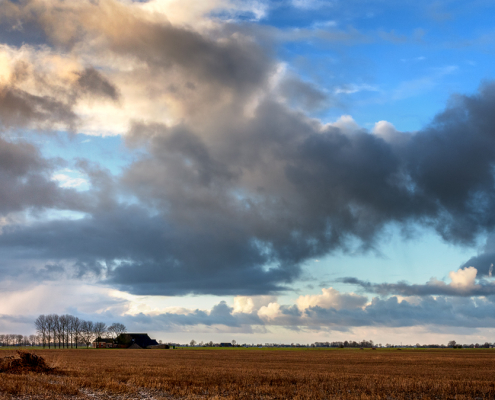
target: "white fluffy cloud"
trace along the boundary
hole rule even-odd
[[[327,309],[332,308],[339,310],[343,308],[355,308],[364,306],[368,300],[366,297],[351,293],[342,293],[331,287],[327,288],[322,288],[322,295],[307,295],[301,296],[297,299],[296,304],[301,311],[311,307],[319,307]]]
[[[468,268],[460,269],[457,271],[452,271],[448,274],[451,280],[451,286],[461,289],[471,289],[475,287],[475,282],[477,274],[477,269],[473,267],[466,267]]]
[[[266,306],[261,307],[257,313],[260,318],[268,320],[272,320],[280,316],[281,316],[281,309],[279,304],[274,302],[270,303]]]
[[[267,306],[271,303],[276,302],[276,296],[236,296],[234,299],[234,313],[245,313],[249,314],[258,310],[262,307]]]

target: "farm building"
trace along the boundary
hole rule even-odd
[[[159,343],[155,339],[151,339],[148,334],[144,333],[126,333],[118,336],[115,340],[117,347],[122,348],[146,348],[150,346],[157,346]]]
[[[150,338],[148,334],[144,333],[125,333],[120,335],[115,339],[103,338],[105,339],[99,338],[95,339],[92,344],[92,348],[133,348],[137,349],[141,348],[144,349],[150,346],[157,346],[160,344],[155,340]]]
[[[104,338],[98,338],[93,341],[92,346],[94,348],[111,348],[116,347],[114,339]]]

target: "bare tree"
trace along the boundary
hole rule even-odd
[[[83,321],[81,320],[77,317],[73,317],[72,324],[71,323],[73,337],[74,339],[76,349],[78,348],[78,344],[82,336],[83,330]]]
[[[70,343],[70,347],[73,348],[73,334],[74,336],[73,329],[73,322],[75,318],[73,315],[71,315],[67,314],[68,323],[67,326],[67,346],[68,348]]]
[[[117,336],[115,330],[115,323],[111,325],[107,328],[107,333],[109,337],[114,338]]]
[[[45,348],[47,332],[47,319],[45,315],[40,315],[35,321],[36,332],[37,331],[40,336],[41,334],[42,340],[43,348]]]
[[[93,332],[96,337],[97,342],[97,346],[98,348],[99,341],[102,337],[107,331],[107,327],[105,323],[101,322],[98,322],[93,325]]]
[[[195,340],[191,340],[190,345],[192,347],[196,345],[196,341]]]
[[[52,315],[48,315],[45,317],[46,325],[46,339],[48,346],[49,350],[51,347],[51,341],[53,326],[53,320]]]
[[[60,319],[58,315],[56,314],[51,314],[53,319],[53,329],[52,327],[53,332],[53,336],[54,346],[56,349],[56,343],[58,340],[58,346],[60,349],[61,345],[61,330]]]
[[[113,323],[113,324],[109,326],[107,330],[111,337],[114,338],[118,337],[118,336],[127,332],[126,326],[121,323]]]
[[[83,321],[81,325],[82,338],[87,347],[88,348],[92,341],[94,337],[94,323],[91,321]]]
[[[60,340],[64,349],[66,344],[66,339],[69,321],[68,320],[67,315],[62,315],[60,316],[59,317],[59,333],[60,339],[59,337],[59,344]],[[59,345],[59,349],[60,348],[60,344]]]

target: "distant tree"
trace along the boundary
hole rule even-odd
[[[231,344],[232,342],[232,346],[236,346],[237,343],[236,340],[232,340]]]
[[[74,317],[71,325],[73,337],[75,344],[76,350],[78,347],[78,343],[80,342],[83,331],[83,321],[78,318],[79,317]]]
[[[448,347],[455,348],[456,344],[456,341],[454,340],[452,340],[448,342]]]
[[[60,350],[61,347],[62,331],[62,327],[60,321],[60,317],[56,314],[51,314],[53,315],[54,323],[54,342],[57,341],[58,341],[58,346]],[[56,347],[55,345],[54,343],[54,347]]]
[[[116,324],[114,324],[110,325],[107,329],[107,333],[109,337],[114,338],[117,336],[115,331],[114,326]]]
[[[109,326],[107,330],[109,334],[112,338],[115,338],[122,334],[126,333],[128,331],[127,330],[124,324],[120,323],[113,323],[113,324]]]
[[[35,321],[35,328],[39,335],[41,335],[43,348],[45,348],[47,332],[47,320],[45,315],[40,315]]]
[[[63,348],[67,347],[68,349],[69,345],[69,338],[70,315],[61,315],[59,318],[59,323],[61,340]]]
[[[81,325],[81,338],[88,348],[92,341],[94,337],[94,323],[91,321],[83,321]]]
[[[101,322],[98,322],[93,325],[93,332],[96,337],[97,342],[97,346],[98,348],[99,339],[100,341],[102,337],[107,331],[107,327],[105,323]]]
[[[195,340],[191,340],[190,345],[192,347],[196,345],[196,341]]]
[[[51,341],[53,330],[53,326],[54,322],[53,319],[53,315],[47,315],[46,318],[46,338],[48,345],[49,350],[51,347]]]

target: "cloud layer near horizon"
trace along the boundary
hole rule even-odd
[[[80,308],[69,308],[65,310],[84,319],[101,319],[124,322],[131,330],[139,326],[155,332],[180,333],[206,333],[219,332],[237,334],[268,334],[272,331],[282,329],[301,333],[316,332],[345,332],[350,335],[361,326],[380,329],[428,326],[430,331],[456,328],[458,333],[469,328],[474,335],[480,329],[495,329],[495,319],[493,313],[494,297],[469,297],[417,295],[408,297],[394,296],[387,298],[369,297],[352,293],[344,293],[330,287],[322,289],[319,295],[301,295],[291,304],[281,304],[275,296],[235,296],[233,307],[223,300],[209,308],[198,308],[172,307],[150,309],[145,297],[133,299],[122,297],[124,293],[110,292],[102,286],[97,290],[88,286],[81,286],[73,281],[46,289],[38,287],[30,290],[30,296],[37,301],[39,311],[53,309],[57,302],[51,294],[56,293],[62,296],[64,292],[71,292],[80,304]],[[21,317],[0,313],[0,321],[7,326],[31,327],[32,317],[28,314]],[[452,273],[454,286],[472,286],[471,277],[465,277],[473,272],[461,270]],[[16,292],[6,297],[12,308],[22,299]]]

